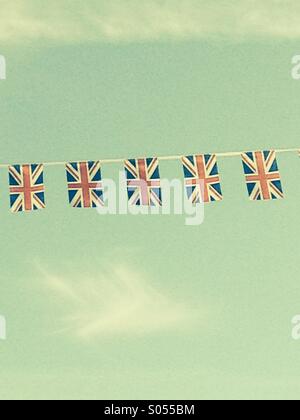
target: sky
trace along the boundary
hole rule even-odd
[[[299,265],[299,157],[296,153],[279,155],[278,159],[285,195],[285,200],[254,203],[248,200],[240,157],[218,159],[225,201],[205,206],[205,222],[200,226],[185,226],[185,216],[101,216],[94,210],[75,210],[68,205],[64,166],[45,168],[47,208],[43,211],[16,215],[9,213],[7,169],[0,169],[1,261],[1,285],[0,312],[7,320],[7,341],[0,341],[0,399],[298,399],[300,394],[299,375],[300,342],[291,338],[291,319],[300,312]],[[0,113],[1,117],[0,162],[7,163],[86,160],[300,147],[299,130],[300,82],[291,78],[291,57],[300,54],[300,5],[296,0],[276,1],[149,0],[75,1],[1,0],[0,51],[7,63],[7,79],[0,82]],[[183,179],[179,160],[160,164],[162,177]],[[116,179],[123,165],[111,164],[103,166],[104,177]]]

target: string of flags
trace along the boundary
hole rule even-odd
[[[276,150],[249,152],[240,152],[192,155],[188,156],[167,156],[159,158],[148,158],[124,160],[120,159],[100,161],[67,162],[52,162],[41,164],[0,165],[0,167],[8,167],[9,177],[10,209],[13,213],[33,211],[46,208],[45,195],[44,172],[45,166],[65,165],[66,172],[69,204],[75,208],[93,208],[105,205],[104,190],[102,180],[102,165],[106,163],[116,163],[123,162],[126,176],[128,199],[129,205],[142,206],[152,206],[161,207],[163,202],[160,173],[159,162],[166,160],[180,160],[183,168],[185,190],[189,201],[193,204],[215,202],[223,200],[223,196],[218,165],[218,157],[240,156],[242,161],[246,181],[247,191],[251,201],[283,199],[284,195],[276,155],[277,153],[296,152],[300,153],[298,149],[282,149]]]

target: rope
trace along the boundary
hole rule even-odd
[[[218,157],[233,157],[240,156],[246,152],[229,152],[209,153],[215,155]],[[158,161],[170,161],[181,160],[184,155],[175,155],[173,156],[164,156],[158,157]],[[107,164],[111,164],[124,163],[128,158],[122,159],[109,159],[99,160],[102,165]],[[300,146],[299,148],[281,149],[269,149],[274,150],[277,154],[282,153],[292,153],[296,152],[300,153]],[[64,161],[60,161],[56,162],[43,162],[44,166],[65,166],[68,162]],[[12,164],[5,164],[0,164],[0,168],[8,168]],[[82,162],[79,159],[78,162]]]

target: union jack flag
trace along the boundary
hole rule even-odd
[[[103,188],[101,172],[101,165],[99,161],[95,162],[91,161],[89,162],[79,162],[67,163],[66,168],[68,185],[69,201],[73,208],[92,208],[104,206],[103,195]]]
[[[223,198],[221,187],[216,155],[205,154],[207,155],[196,155],[183,157],[182,160],[184,171],[186,191],[187,191],[188,198],[193,204],[202,203],[207,203],[217,201],[221,201]]]
[[[13,213],[43,209],[45,208],[45,201],[44,172],[44,168],[42,164],[33,164],[29,165],[15,165],[9,167],[10,202],[10,206]]]
[[[250,199],[254,201],[261,200],[269,200],[280,199],[284,197],[280,174],[278,168],[275,151],[260,151],[254,152],[243,153],[242,156],[243,165],[246,178],[247,187]]]
[[[158,207],[162,206],[162,198],[158,158],[149,158],[147,159],[133,159],[125,161],[125,168],[127,179],[127,186],[129,202],[130,205],[145,206],[154,206]]]

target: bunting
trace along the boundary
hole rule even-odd
[[[162,205],[162,199],[160,178],[158,158],[149,158],[147,159],[133,159],[125,161],[125,168],[127,180],[127,187],[129,203],[130,205],[143,206],[153,206],[158,207]]]
[[[101,206],[104,206],[103,197],[103,189],[101,171],[101,165],[99,161],[95,162],[91,161],[89,162],[79,162],[67,163],[66,168],[68,185],[69,201],[72,207],[77,208],[93,208]]]
[[[259,151],[257,152],[250,152],[242,154],[243,165],[246,178],[247,187],[250,200],[254,201],[265,200],[274,200],[283,198],[283,193],[281,181],[277,163],[275,151]]]
[[[193,204],[202,203],[207,203],[217,201],[221,201],[223,198],[221,189],[220,178],[218,170],[217,159],[216,155],[211,155],[207,154],[205,155],[196,155],[183,157],[182,159],[184,171],[185,183],[188,198]]]
[[[247,189],[250,200],[254,201],[275,200],[284,198],[282,184],[276,156],[277,153],[296,152],[300,155],[300,151],[293,149],[282,149],[251,152],[241,152],[210,154],[199,154],[183,156],[173,156],[158,158],[147,158],[123,160],[88,161],[64,163],[1,165],[0,167],[8,167],[9,177],[10,209],[13,213],[34,211],[45,208],[44,166],[65,164],[66,170],[69,202],[73,208],[95,208],[104,206],[104,191],[101,168],[103,163],[116,163],[123,162],[125,167],[126,183],[129,204],[135,206],[162,207],[162,185],[160,175],[159,160],[181,160],[184,173],[184,184],[188,200],[193,204],[214,202],[223,200],[220,176],[217,161],[217,157],[241,156]]]
[[[32,164],[30,165],[15,165],[9,167],[10,202],[10,206],[13,213],[43,209],[45,208],[44,183],[44,169],[42,164]]]

